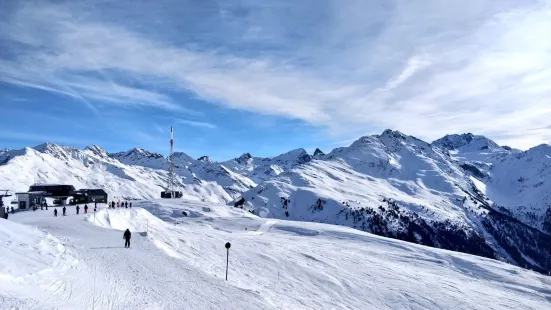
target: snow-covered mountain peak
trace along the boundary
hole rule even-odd
[[[89,151],[95,155],[100,157],[105,158],[109,157],[109,153],[105,150],[97,145],[92,145],[88,146],[83,150],[88,151]]]
[[[296,164],[303,164],[308,162],[311,161],[312,157],[308,154],[306,150],[302,148],[299,148],[275,157],[272,160],[275,162],[287,163]]]
[[[547,144],[541,144],[528,150],[526,153],[544,155],[551,156],[551,145]]]
[[[148,151],[141,148],[134,148],[124,152],[110,154],[110,157],[114,158],[123,163],[129,165],[135,165],[157,169],[163,169],[167,167],[167,159],[161,154]]]
[[[56,145],[58,144],[47,142],[49,143],[44,143],[33,147],[33,149],[39,152],[44,153],[50,153],[63,152],[66,150],[74,149],[73,148],[64,146]]]
[[[325,153],[318,148],[317,147],[313,154],[313,157],[317,159],[325,155]]]
[[[196,162],[197,161],[187,154],[183,152],[174,152],[173,157],[174,163],[178,165],[188,165],[192,164]]]
[[[505,150],[496,143],[490,139],[486,138],[485,136],[475,135],[471,133],[467,133],[465,134],[459,134],[447,135],[442,138],[437,140],[432,143],[433,146],[451,151],[456,150],[466,152],[473,151],[498,150]]]
[[[246,163],[252,159],[254,157],[249,153],[245,153],[243,154],[239,157],[236,160],[241,163]]]
[[[154,159],[165,158],[162,154],[151,152],[141,148],[133,148],[125,152],[116,153],[111,155],[115,155],[115,157],[121,157],[135,159],[147,158]]]
[[[208,164],[212,163],[212,161],[209,156],[202,156],[197,159],[197,160],[204,163],[210,163]]]
[[[71,154],[79,153],[80,151],[79,149],[71,147],[65,146],[61,146],[54,143],[44,143],[31,148],[34,150],[40,153],[48,154],[56,158],[66,160],[71,156]]]
[[[396,130],[386,129],[377,137],[382,138],[391,138],[400,140],[404,141],[406,140],[408,136],[399,131]]]

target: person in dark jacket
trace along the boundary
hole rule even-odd
[[[63,216],[66,216],[66,207],[64,206],[62,210],[63,212]]]
[[[14,210],[13,205],[11,208],[11,213],[14,214],[15,213]]]
[[[131,233],[128,228],[124,233],[123,238],[124,240],[125,238],[125,248],[129,248],[130,246]]]
[[[80,208],[77,204],[76,209],[76,213],[78,216]]]
[[[132,208],[132,202],[130,202],[129,205],[130,208]]]
[[[85,204],[84,209],[84,213],[87,214],[88,210],[88,206]]]
[[[57,217],[57,212],[58,214],[56,207],[54,210],[54,217]]]

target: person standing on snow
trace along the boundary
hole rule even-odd
[[[63,212],[63,216],[66,216],[66,207],[64,206],[62,210]]]
[[[76,209],[76,213],[78,216],[80,208],[77,204]]]
[[[54,217],[57,217],[57,212],[58,214],[56,207],[54,210]]]
[[[132,202],[130,202],[129,205],[130,208],[132,208]]]
[[[84,213],[87,214],[88,210],[88,206],[85,204],[84,209]]]
[[[123,239],[125,239],[125,248],[129,248],[130,246],[131,233],[128,228],[124,233],[123,235]]]

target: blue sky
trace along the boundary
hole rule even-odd
[[[472,132],[486,135],[500,143],[524,149],[551,140],[551,9],[549,1],[480,0],[466,5],[464,1],[349,0],[283,1],[190,1],[0,1],[0,106],[3,116],[0,122],[0,147],[16,148],[49,141],[78,147],[96,143],[110,151],[125,150],[135,146],[166,153],[169,125],[175,125],[177,149],[196,157],[207,154],[216,159],[227,159],[248,151],[256,156],[271,156],[299,147],[311,150],[319,146],[325,151],[348,144],[358,137],[391,128],[431,141],[448,133]]]

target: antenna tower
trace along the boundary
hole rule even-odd
[[[173,126],[171,126],[170,131],[170,149],[169,164],[168,177],[167,192],[169,192],[172,198],[173,196],[174,198],[174,163],[173,159],[174,147],[174,137]]]

